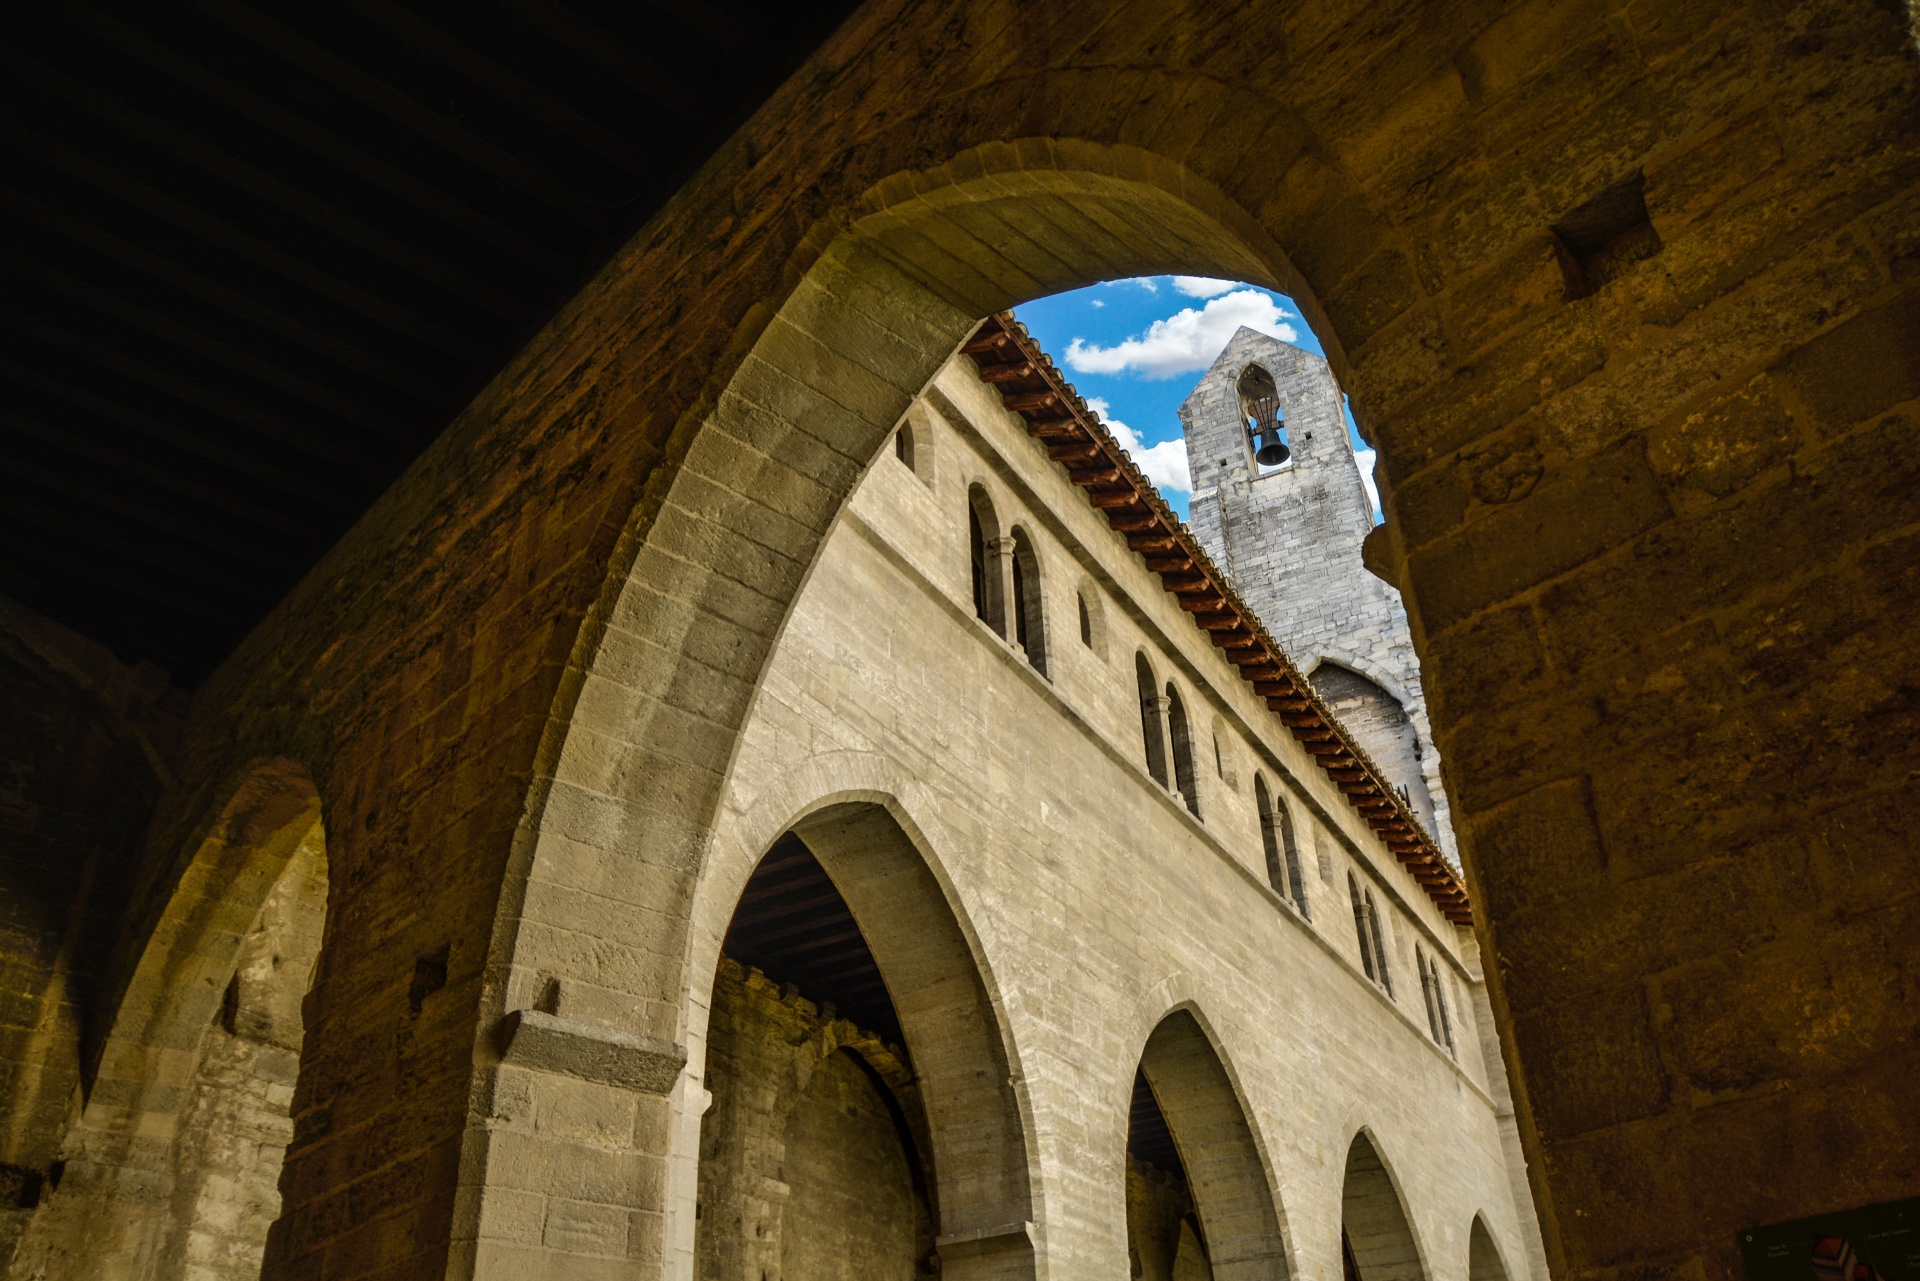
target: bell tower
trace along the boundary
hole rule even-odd
[[[1458,859],[1407,618],[1397,591],[1363,567],[1361,545],[1372,526],[1371,508],[1347,434],[1340,392],[1324,359],[1242,326],[1179,408],[1193,483],[1189,525],[1204,547],[1406,799],[1452,860]]]

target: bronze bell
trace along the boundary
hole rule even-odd
[[[1290,451],[1286,441],[1283,412],[1276,396],[1265,396],[1251,399],[1247,406],[1253,419],[1254,457],[1259,464],[1266,467],[1276,467],[1288,460]]]

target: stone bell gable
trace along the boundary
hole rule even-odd
[[[1179,408],[1193,482],[1189,524],[1205,549],[1231,576],[1236,587],[1404,794],[1452,860],[1458,857],[1406,613],[1397,591],[1364,568],[1361,548],[1372,525],[1371,508],[1346,431],[1341,393],[1324,358],[1243,326],[1236,332]],[[1275,467],[1257,462],[1242,402],[1243,382],[1256,365],[1271,375],[1284,415],[1289,458]]]

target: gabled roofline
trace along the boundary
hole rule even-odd
[[[1042,441],[1055,461],[1160,578],[1164,587],[1241,673],[1390,850],[1409,869],[1450,922],[1471,925],[1471,907],[1464,886],[1395,789],[1342,726],[1138,467],[1010,312],[989,317],[960,348],[976,362],[981,379],[999,392],[1004,406],[1022,418],[1030,435]]]

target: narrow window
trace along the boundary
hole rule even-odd
[[[1433,974],[1435,1001],[1438,1014],[1441,1038],[1450,1056],[1456,1054],[1455,1045],[1446,995],[1446,988],[1441,976],[1437,962],[1430,962],[1430,967]]]
[[[1375,965],[1365,903],[1354,877],[1349,873],[1349,891],[1352,904],[1355,927],[1364,972],[1370,980],[1378,981]]]
[[[973,602],[977,616],[1004,637],[1007,633],[1004,598],[1004,568],[1000,530],[991,502],[981,486],[975,485],[969,489],[969,550],[971,565]]]
[[[1288,896],[1288,876],[1276,835],[1275,811],[1263,777],[1256,773],[1254,788],[1262,845],[1269,882],[1273,889],[1284,898]]]
[[[1308,905],[1306,883],[1302,874],[1300,852],[1296,841],[1295,832],[1287,806],[1282,802],[1275,807],[1281,844],[1283,848],[1287,878],[1292,888],[1293,901],[1303,916],[1311,917]]]
[[[1371,933],[1379,980],[1389,996],[1393,995],[1393,986],[1379,913],[1370,889],[1365,892],[1366,914]]]
[[[1012,532],[1012,566],[1015,643],[1024,650],[1033,666],[1044,674],[1048,671],[1046,637],[1042,607],[1043,598],[1039,562],[1032,541],[1024,529],[1016,526]]]
[[[1444,1043],[1437,1008],[1437,977],[1429,963],[1424,951],[1416,946],[1416,964],[1421,984],[1423,1000],[1428,1019],[1431,1037],[1438,1043]]]
[[[915,443],[911,425],[902,425],[895,434],[895,452],[897,459],[911,469],[915,469]]]
[[[1213,753],[1216,766],[1216,776],[1224,781],[1224,765],[1218,735],[1212,737]]]
[[[1093,647],[1092,627],[1090,615],[1085,597],[1077,594],[1078,614],[1080,637],[1084,646],[1090,649]]]
[[[985,536],[980,523],[977,510],[970,506],[968,515],[972,581],[972,593],[976,616],[986,621],[988,617],[986,592],[987,568],[986,559],[987,553]]]
[[[1167,687],[1168,719],[1172,742],[1176,783],[1190,812],[1198,819],[1201,813],[1194,764],[1190,731],[1184,707],[1174,687],[1170,683]]]
[[[1136,654],[1136,666],[1144,750],[1149,772],[1156,781],[1165,786],[1168,780],[1165,756],[1165,736],[1161,718],[1160,701],[1153,673],[1144,654]]]
[[[1023,650],[1029,649],[1029,615],[1026,605],[1027,586],[1025,569],[1020,556],[1016,554],[1012,562],[1012,570],[1015,607],[1015,644]]]

